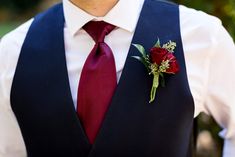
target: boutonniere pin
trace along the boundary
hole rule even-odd
[[[144,47],[142,45],[138,44],[133,44],[138,50],[140,52],[141,56],[131,56],[138,60],[142,62],[147,69],[149,73],[149,75],[153,75],[153,81],[150,95],[150,99],[149,103],[153,102],[155,98],[157,87],[158,89],[159,83],[159,79],[161,82],[161,86],[165,86],[164,76],[165,72],[167,74],[176,74],[179,70],[179,66],[175,56],[174,55],[174,50],[176,46],[176,42],[169,41],[161,46],[161,45],[159,38],[155,45],[151,48],[149,53],[147,54]]]

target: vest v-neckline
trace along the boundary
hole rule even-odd
[[[117,88],[96,139],[93,145],[90,145],[84,131],[79,118],[74,107],[70,86],[65,54],[64,37],[64,17],[62,4],[56,6],[45,13],[36,17],[31,27],[25,40],[17,67],[15,77],[13,81],[11,100],[13,109],[19,122],[28,152],[30,156],[36,156],[38,146],[42,146],[40,153],[47,152],[52,153],[63,147],[65,153],[72,157],[78,154],[84,157],[91,157],[99,155],[103,153],[112,154],[118,151],[115,146],[118,145],[122,150],[131,149],[128,153],[133,155],[132,148],[136,148],[137,153],[142,146],[137,144],[138,138],[152,146],[156,144],[154,139],[159,139],[157,133],[167,132],[171,131],[157,126],[165,126],[166,121],[171,128],[174,128],[175,124],[167,114],[172,114],[171,116],[181,125],[176,132],[177,136],[179,132],[187,134],[191,131],[190,124],[193,117],[193,103],[187,80],[184,58],[178,23],[178,8],[167,3],[150,0],[146,0],[143,7],[132,42],[135,44],[142,44],[146,49],[150,49],[155,43],[158,37],[164,43],[170,40],[177,41],[177,46],[175,54],[180,64],[181,70],[178,74],[165,79],[169,86],[158,89],[157,100],[153,104],[149,104],[149,95],[152,84],[152,79],[143,65],[132,57],[140,54],[134,47],[130,45],[128,56]],[[161,18],[162,14],[169,17],[168,21],[156,21]],[[126,139],[119,140],[119,135],[122,137],[129,137],[125,144],[121,142]],[[111,148],[107,153],[103,152],[107,146]],[[47,143],[53,146],[51,149],[46,147]],[[188,140],[184,140],[184,147],[186,147]],[[21,95],[22,90],[28,90]],[[147,138],[141,138],[142,133]],[[161,144],[159,147],[158,151],[162,150]],[[64,141],[63,145],[57,142]],[[42,135],[42,140],[37,137]],[[155,147],[150,151],[156,151]],[[44,24],[49,22],[49,26]],[[176,149],[180,149],[177,144]],[[185,153],[182,151],[179,155]],[[175,23],[176,27],[172,27]],[[43,42],[39,44],[39,40]],[[174,93],[178,91],[178,95]]]

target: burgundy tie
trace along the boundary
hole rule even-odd
[[[84,65],[81,75],[78,91],[78,99],[77,108],[79,116],[87,136],[91,144],[93,144],[102,123],[105,114],[111,101],[114,92],[117,85],[116,70],[115,63],[112,51],[109,47],[104,41],[105,36],[109,34],[109,33],[116,27],[103,21],[91,21],[82,27],[92,38],[95,42],[95,46],[90,53]]]

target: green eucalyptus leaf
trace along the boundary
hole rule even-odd
[[[146,52],[143,46],[139,44],[131,44],[137,48],[144,58],[146,58]]]
[[[161,47],[160,43],[161,45],[159,37],[155,45],[153,46],[156,47]]]

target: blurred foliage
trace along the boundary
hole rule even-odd
[[[189,7],[204,11],[210,14],[214,15],[218,17],[222,20],[223,24],[230,33],[235,40],[235,0],[171,0],[177,3],[185,5]],[[59,1],[61,0],[0,0],[0,23],[10,19],[10,21],[15,20],[20,21],[24,21],[32,16],[41,10],[41,7],[39,10],[38,7],[43,3],[49,3]]]
[[[211,146],[207,146],[206,147],[202,149],[198,149],[196,152],[196,157],[222,157],[223,145],[223,139],[218,136],[218,135],[221,130],[221,129],[213,118],[214,117],[209,116],[204,113],[202,113],[193,121],[197,124],[194,125],[196,126],[194,131],[196,132],[195,137],[197,140],[199,135],[205,131],[207,131],[210,133],[210,137],[212,142]],[[197,145],[199,144],[198,142]],[[209,147],[209,149],[207,148]]]
[[[9,23],[9,22],[4,24],[0,24],[0,39],[2,35],[3,36],[6,32],[8,32],[12,30],[17,26],[20,24],[15,22]]]
[[[15,28],[19,25],[25,21],[26,21],[32,17],[39,12],[47,8],[53,4],[62,0],[0,0],[0,38],[8,32]]]
[[[235,0],[173,0],[174,2],[185,5],[189,7],[204,11],[212,15],[216,16],[222,20],[223,24],[225,27],[230,33],[235,40]]]
[[[10,10],[18,13],[23,13],[29,10],[35,9],[42,0],[1,0],[0,3],[0,7],[3,8],[3,7],[5,8],[12,9]]]

